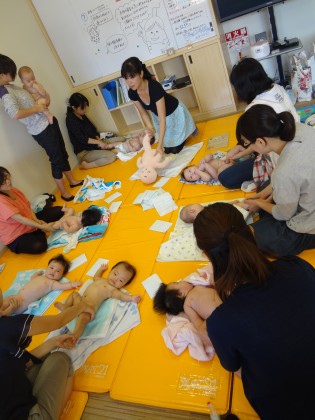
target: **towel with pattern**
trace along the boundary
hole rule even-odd
[[[168,164],[166,168],[157,169],[158,176],[171,177],[177,177],[180,173],[189,163],[195,156],[204,144],[202,142],[189,146],[185,146],[178,154],[174,155],[169,155],[175,158]],[[130,177],[130,180],[135,180],[140,179],[139,175],[140,169]]]
[[[72,361],[75,370],[79,369],[84,363],[91,353],[100,347],[110,343],[126,332],[140,324],[140,316],[137,304],[133,302],[124,302],[113,298],[109,298],[102,303],[95,315],[95,317],[86,327],[82,335],[74,348],[70,350],[64,349],[60,349],[68,354]],[[73,321],[59,330],[50,333],[48,337],[54,336],[68,332],[72,330],[75,321]],[[87,280],[78,293],[83,294],[85,290],[93,280]],[[123,288],[121,290],[127,293]]]
[[[88,175],[85,179],[83,184],[75,196],[74,203],[78,202],[80,203],[86,200],[93,201],[101,199],[105,196],[105,193],[110,191],[114,188],[116,189],[121,188],[121,182],[117,181],[105,182],[103,178],[93,178]]]
[[[55,290],[49,293],[40,299],[30,304],[28,308],[24,313],[39,316],[43,314],[54,301],[61,293],[63,291]],[[24,285],[29,282],[33,274],[39,271],[45,271],[45,269],[34,269],[28,270],[18,272],[13,282],[9,288],[2,295],[6,297],[8,296],[17,294]],[[70,282],[67,278],[63,277],[60,281],[61,283]]]
[[[179,210],[177,220],[173,232],[170,233],[169,240],[161,244],[161,246],[156,260],[161,262],[178,261],[205,261],[208,259],[202,255],[202,251],[198,248],[193,231],[193,224],[183,222],[179,216],[180,212]],[[247,223],[252,223],[252,219],[248,211],[236,205],[235,206],[242,214]],[[205,206],[213,203],[201,203]],[[229,202],[228,200],[220,202]]]

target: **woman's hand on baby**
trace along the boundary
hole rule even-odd
[[[110,145],[105,142],[101,140],[100,140],[98,144],[98,147],[103,150],[111,149],[114,147],[110,147]]]
[[[48,106],[41,103],[42,104],[35,104],[33,108],[34,108],[35,112],[36,113],[40,113],[48,110]]]
[[[51,339],[55,341],[55,347],[58,348],[72,349],[75,345],[77,341],[77,338],[72,334],[63,334],[54,337]]]
[[[240,145],[238,145],[234,146],[231,150],[230,149],[226,156],[226,159],[234,159],[235,155],[239,153],[244,150],[246,149],[244,147]]]
[[[54,222],[50,222],[52,223],[47,223],[41,224],[40,229],[46,232],[52,232],[56,230],[54,227]]]
[[[158,143],[157,148],[154,150],[156,150],[154,155],[156,156],[157,154],[161,154],[161,157],[165,156],[164,155],[164,148],[162,144],[160,143]]]
[[[82,301],[81,301],[83,304],[83,308],[80,313],[86,313],[90,315],[90,321],[92,321],[94,319],[95,315],[95,311],[91,306],[86,303]]]
[[[141,300],[141,296],[139,295],[136,295],[132,296],[132,302],[136,303],[138,304]]]
[[[20,305],[21,302],[20,301],[16,296],[9,296],[8,299],[9,305],[4,312],[4,315],[11,315],[17,310]]]

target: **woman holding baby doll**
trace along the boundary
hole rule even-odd
[[[13,187],[11,181],[11,173],[5,168],[0,166],[0,241],[9,248],[12,252],[19,253],[38,254],[44,252],[47,248],[47,241],[45,232],[50,232],[54,230],[50,224],[38,219],[32,210],[29,202],[23,193],[18,189]],[[62,216],[62,212],[60,212],[58,219]]]
[[[208,258],[213,266],[215,288],[223,302],[206,320],[208,334],[223,367],[232,372],[240,371],[245,393],[249,401],[261,419],[297,419],[306,420],[313,418],[313,397],[315,390],[314,374],[315,368],[315,331],[315,269],[305,261],[297,257],[275,260],[271,263],[257,246],[249,226],[247,226],[240,212],[228,203],[215,203],[200,211],[194,222],[194,232],[198,246]]]
[[[47,316],[38,316],[23,314],[12,316],[4,316],[2,312],[2,293],[0,288],[0,333],[1,337],[0,350],[0,415],[1,419],[51,419],[58,420],[65,404],[71,392],[73,383],[71,361],[65,353],[60,351],[51,351],[64,347],[71,348],[75,343],[75,338],[70,334],[64,334],[50,338],[29,352],[25,349],[30,345],[32,336],[49,332],[60,328],[82,313],[87,313],[93,318],[94,312],[85,302],[80,302],[57,315]]]
[[[261,210],[260,220],[251,225],[253,229],[256,242],[259,248],[277,256],[294,255],[299,253],[306,249],[315,248],[315,169],[314,165],[315,147],[315,132],[313,128],[304,124],[295,123],[294,118],[290,112],[282,112],[278,114],[270,107],[266,105],[254,105],[239,118],[236,131],[238,140],[247,141],[255,152],[264,154],[272,151],[279,155],[277,165],[271,176],[271,184],[258,194],[244,201],[251,212]]]
[[[138,110],[147,129],[153,133],[156,131],[158,144],[157,151],[161,153],[179,153],[184,146],[186,139],[192,134],[197,133],[196,126],[189,112],[183,103],[176,98],[168,94],[163,88],[160,83],[155,80],[148,70],[145,64],[140,61],[137,57],[131,57],[123,62],[121,69],[121,76],[125,79],[126,83],[129,88],[128,95]],[[148,110],[153,121],[152,122],[147,112]]]

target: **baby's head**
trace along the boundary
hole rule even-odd
[[[95,225],[100,222],[100,221],[102,217],[102,213],[99,209],[95,208],[90,208],[83,211],[81,217],[81,222],[83,227]]]
[[[181,175],[185,180],[189,182],[193,182],[198,180],[200,179],[200,175],[197,172],[198,167],[196,165],[192,165],[183,169]]]
[[[193,285],[185,281],[181,281],[177,282],[172,282],[166,285],[167,284],[162,283],[154,297],[153,306],[155,311],[161,314],[165,314],[178,315],[179,313],[184,311],[184,302],[189,292],[193,287]]]
[[[23,66],[19,69],[18,74],[23,84],[28,87],[32,87],[35,80],[35,77],[33,71],[30,67],[26,66]]]
[[[133,266],[129,263],[125,261],[120,261],[113,266],[107,278],[108,283],[111,285],[118,289],[119,289],[127,285],[132,281],[136,274],[136,270],[134,266]]]
[[[198,203],[194,203],[196,204],[190,204],[183,207],[180,212],[180,219],[186,223],[193,223],[193,222],[198,214],[204,209],[204,208],[205,207]]]
[[[58,281],[68,272],[70,267],[70,263],[62,254],[58,254],[58,255],[50,259],[48,263],[48,266],[45,271],[45,276],[50,279]]]

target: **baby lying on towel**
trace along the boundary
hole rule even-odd
[[[107,268],[107,264],[103,264],[99,269],[94,276],[93,283],[89,285],[82,296],[78,293],[72,293],[64,303],[56,302],[55,307],[62,311],[71,306],[75,305],[78,301],[83,300],[96,312],[103,301],[111,297],[126,302],[132,302],[139,303],[142,298],[138,295],[132,296],[122,292],[119,289],[130,283],[136,274],[136,270],[132,265],[125,261],[121,261],[114,265],[109,274],[107,279],[102,278],[102,275]],[[77,317],[73,334],[77,341],[81,336],[86,326],[91,320],[89,313],[82,313]],[[69,343],[69,348],[71,348],[71,343]]]
[[[62,211],[64,212],[64,216],[59,220],[53,223],[52,226],[55,230],[61,229],[68,233],[74,233],[78,231],[83,227],[97,225],[95,224],[99,223],[102,217],[102,212],[97,208],[89,208],[85,210],[81,213],[76,214],[74,209],[63,206]]]
[[[166,284],[162,283],[159,288],[154,298],[154,310],[161,314],[177,315],[167,322],[167,327],[163,330],[162,335],[168,348],[169,348],[176,354],[180,354],[188,345],[191,356],[199,360],[211,360],[214,355],[214,350],[206,330],[206,320],[212,313],[222,302],[214,288],[209,286],[213,286],[213,276],[212,265],[208,264],[204,269],[199,269],[199,273],[193,273],[183,280]],[[182,320],[186,318],[189,320],[195,329],[196,335],[191,336],[191,328],[186,329],[186,343],[183,347],[183,336],[182,327],[187,328],[187,323]]]
[[[186,181],[190,182],[194,182],[200,180],[206,182],[208,182],[213,179],[216,180],[218,179],[218,175],[226,169],[234,165],[234,161],[228,162],[217,158],[210,154],[205,156],[199,163],[199,165],[194,165],[188,166],[184,168],[181,175]]]
[[[20,314],[27,310],[30,304],[42,298],[50,292],[54,290],[58,290],[62,291],[76,288],[80,286],[81,282],[74,281],[74,282],[61,283],[59,282],[69,270],[70,266],[70,262],[63,257],[63,255],[59,254],[49,260],[48,266],[44,272],[40,271],[35,272],[27,283],[21,288],[17,294],[7,296],[3,298],[3,305],[2,310],[4,311],[4,315]]]

